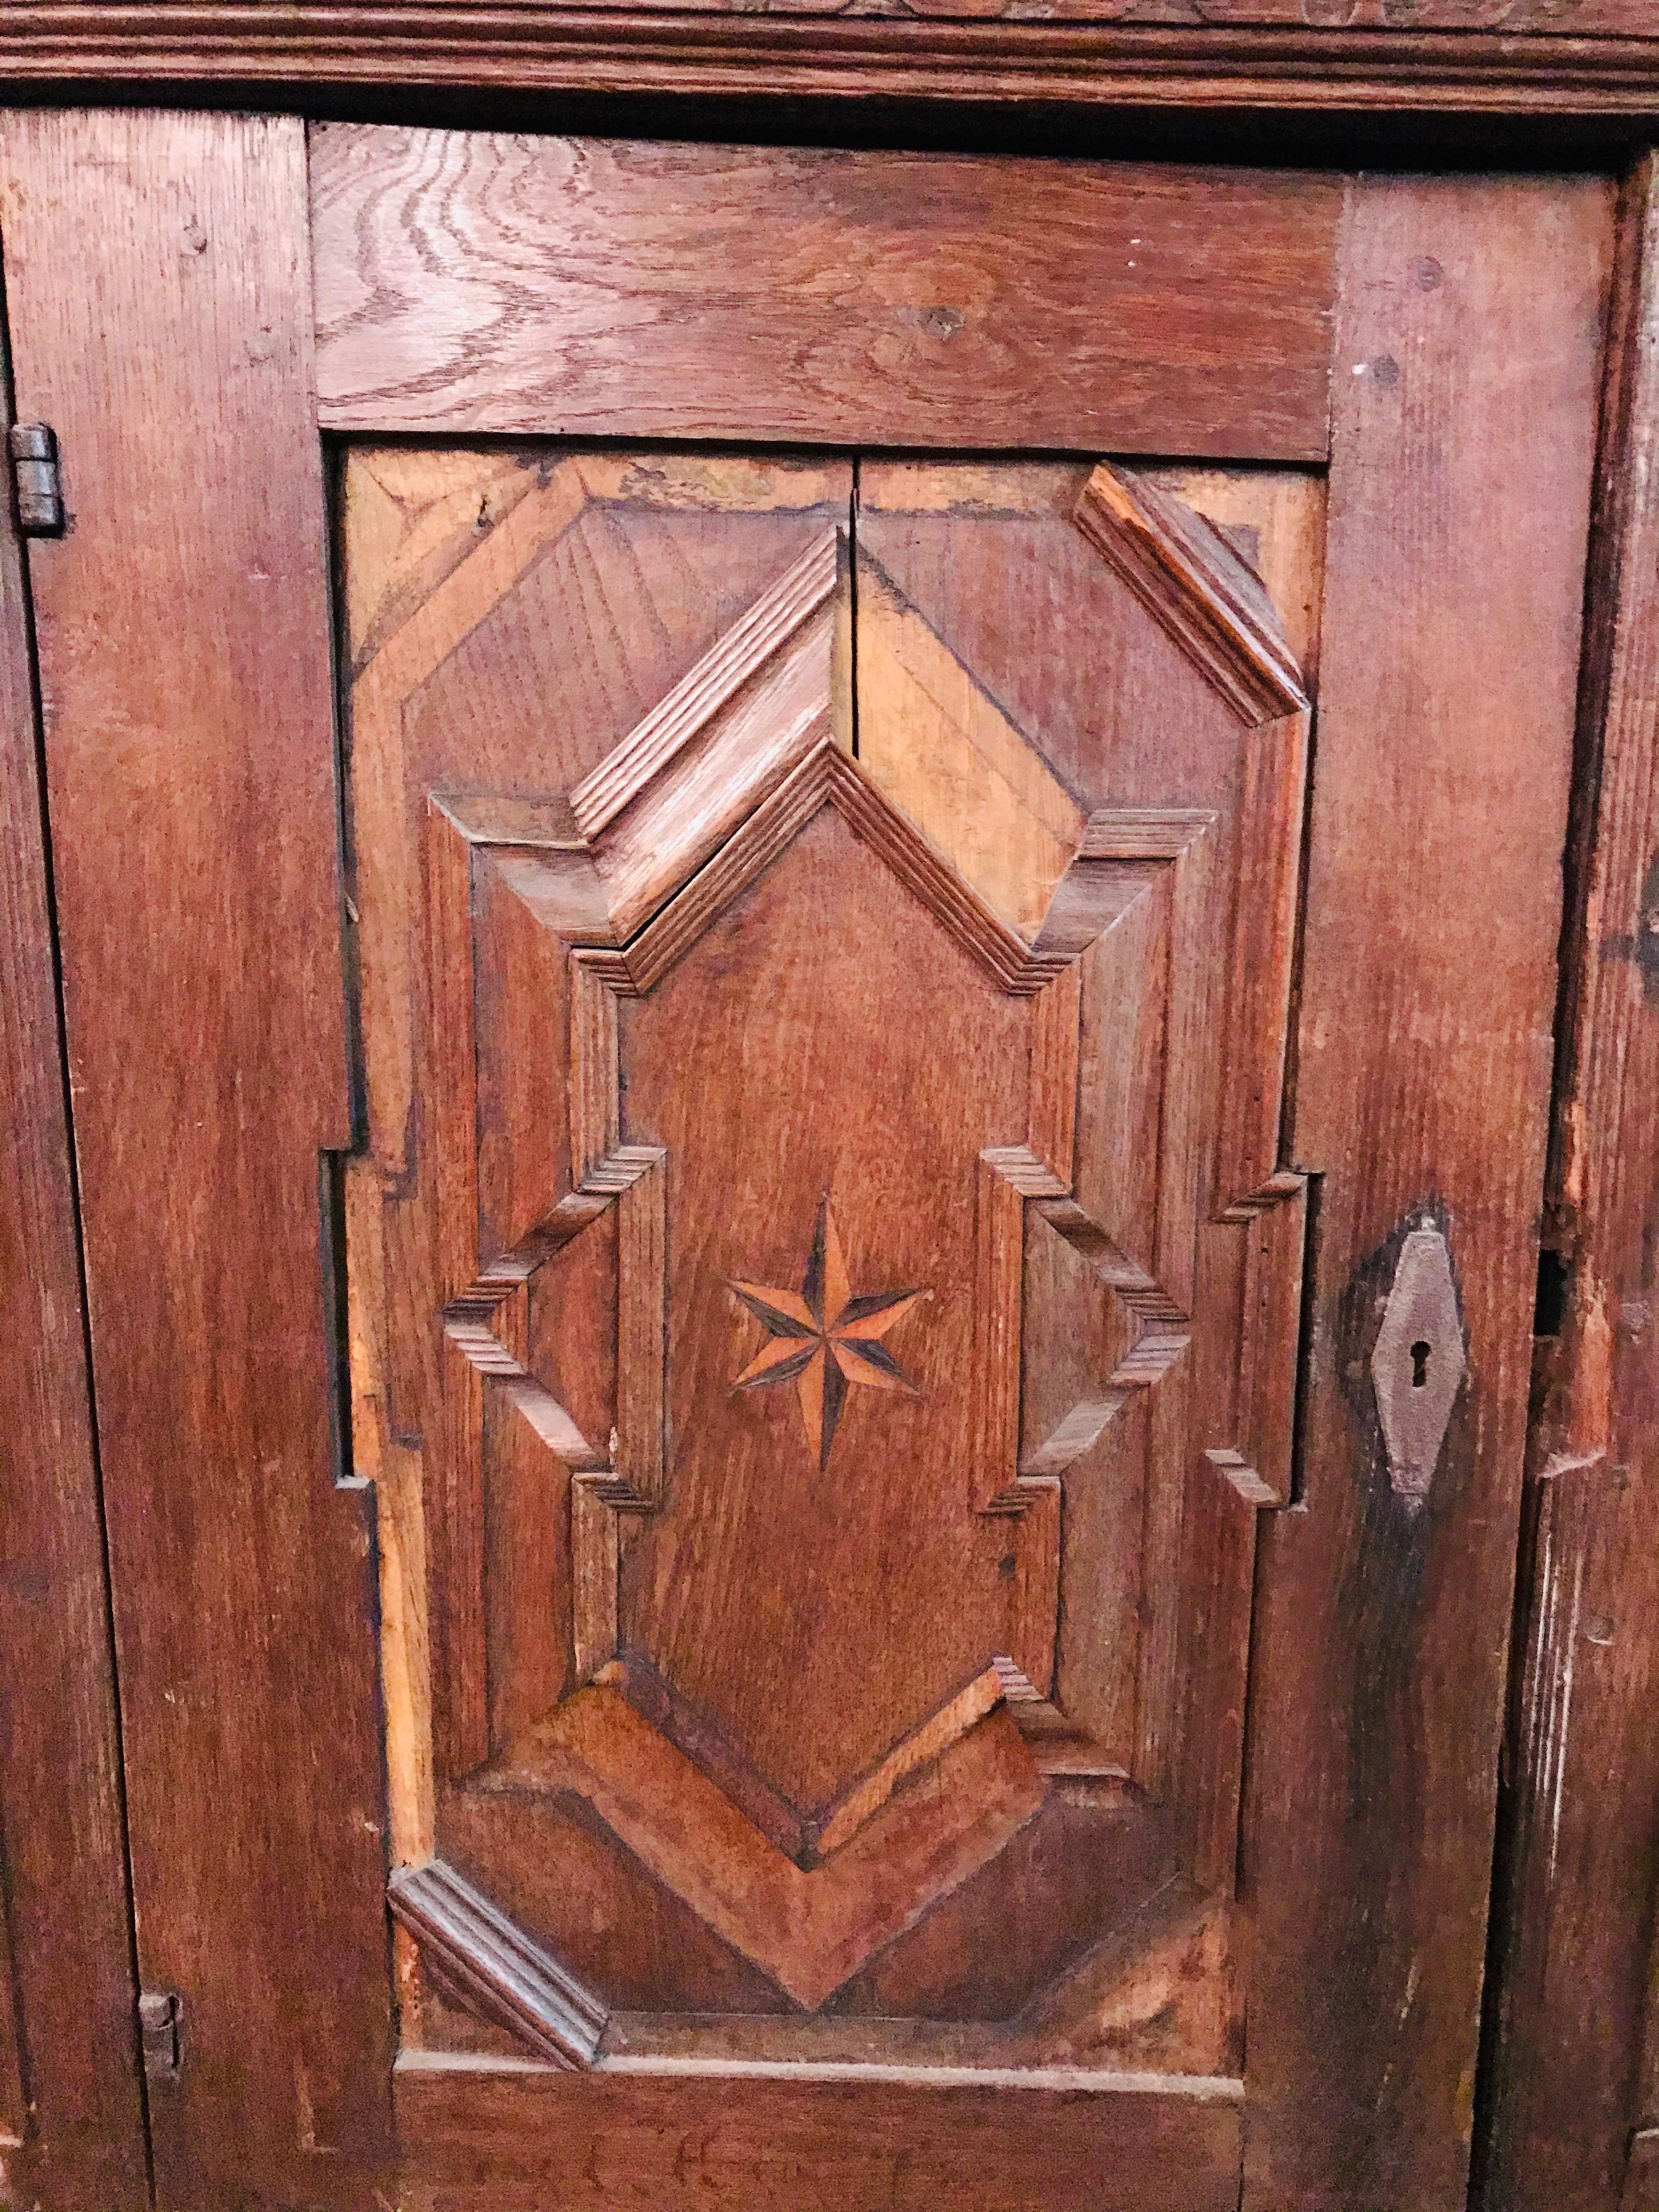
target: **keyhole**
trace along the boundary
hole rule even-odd
[[[1431,1346],[1426,1340],[1419,1340],[1411,1344],[1410,1352],[1413,1369],[1413,1389],[1421,1389],[1426,1386],[1428,1364]]]

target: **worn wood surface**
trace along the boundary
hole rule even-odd
[[[61,89],[200,87],[305,104],[337,87],[500,95],[571,91],[624,98],[675,94],[746,100],[811,95],[850,103],[883,99],[1087,112],[1128,104],[1141,108],[1523,118],[1547,140],[1558,116],[1642,118],[1659,112],[1647,0],[1419,0],[1408,16],[1385,0],[1265,0],[1259,8],[1168,7],[1160,0],[1090,0],[1048,13],[1047,0],[957,0],[955,7],[901,0],[813,12],[788,0],[761,11],[726,0],[696,0],[687,8],[476,4],[476,0],[419,0],[390,12],[372,0],[306,0],[276,12],[258,0],[155,0],[155,5],[114,6],[103,0],[11,0],[0,15],[0,63],[9,81]]]
[[[1084,879],[1111,866],[1174,878],[1126,902],[1100,1018],[1137,1040],[1103,1097],[1127,1127],[1168,1035],[1206,1032],[1180,952],[1211,891],[1182,855],[1210,844],[1254,884],[1261,859],[1282,864],[1298,819],[1300,714],[1258,757],[1202,755],[1213,704],[1189,697],[1181,736],[1222,790],[1229,828],[1196,839],[1191,818],[1214,801],[1184,788],[1127,836],[1124,787],[1090,781],[1092,701],[1058,652],[1040,720],[1058,734],[1054,789],[1017,751],[1020,591],[980,592],[962,542],[1028,520],[1031,495],[923,499],[891,472],[863,514],[887,585],[861,609],[874,650],[849,672],[850,599],[812,600],[751,834],[740,759],[759,726],[720,652],[775,551],[811,559],[826,496],[743,482],[746,464],[499,453],[367,456],[356,513],[372,556],[348,577],[360,743],[370,1146],[351,1178],[352,1320],[363,1471],[379,1478],[389,1741],[400,1857],[437,1837],[468,1877],[600,1960],[624,2008],[597,2071],[551,2082],[464,2063],[499,2033],[403,1953],[405,2033],[464,2048],[404,2068],[396,2086],[422,2203],[652,2201],[745,2176],[756,2203],[820,2202],[826,2170],[848,2195],[1004,2205],[1025,2185],[1010,2097],[1036,2122],[1048,2204],[1235,2202],[1240,2045],[1230,1907],[1255,1508],[1285,1493],[1300,1189],[1282,1160],[1323,1172],[1304,1498],[1269,1525],[1244,1904],[1255,1920],[1249,2203],[1272,2212],[1386,2197],[1392,2212],[1460,2203],[1468,2130],[1547,1088],[1607,196],[1597,185],[1370,185],[1357,188],[1345,247],[1321,750],[1297,1092],[1279,1141],[1276,1076],[1183,1109],[1208,1129],[1183,1193],[1107,1147],[1090,1171],[1127,1224],[1108,1250],[1053,1187],[1053,1148],[1093,1145],[1058,988]],[[1,137],[21,398],[64,434],[73,531],[37,557],[71,1066],[82,1144],[100,1435],[107,1484],[145,1983],[185,1991],[188,2063],[155,2094],[161,2201],[355,2202],[386,2110],[371,1559],[360,1502],[331,1490],[315,1155],[345,1140],[328,775],[321,514],[306,405],[297,130],[224,118],[14,118]],[[693,1404],[672,1363],[652,1379],[646,1285],[686,1264],[684,1216],[644,1122],[679,1120],[672,1154],[696,1141],[670,1070],[771,941],[806,975],[823,945],[790,938],[793,870],[853,929],[870,906],[840,878],[885,864],[932,905],[951,961],[1001,963],[1031,1019],[1023,1143],[985,1148],[972,1297],[1016,1314],[1018,1300],[1066,1291],[1081,1260],[1166,1344],[1166,1276],[1200,1318],[1203,1395],[1227,1410],[1182,1513],[1145,1515],[1154,1561],[1180,1541],[1182,1601],[1159,1615],[1115,1592],[1143,1640],[1102,1701],[1127,1755],[1108,1773],[1060,1715],[1089,1655],[1044,1644],[1038,1536],[1077,1443],[1036,1401],[988,1390],[964,1454],[1025,1417],[1038,1447],[988,1502],[1027,1534],[1008,1592],[1006,1652],[981,1699],[976,1676],[887,1759],[860,1760],[870,1711],[826,1698],[822,1743],[779,1726],[694,1610],[734,1618],[690,1522],[672,1575],[639,1536],[669,1494],[643,1438],[685,1433]],[[804,1437],[820,1479],[860,1425],[914,1411],[909,1274],[864,1284],[874,1214],[843,1229],[825,1209],[741,1281],[746,1416]],[[1379,1298],[1406,1235],[1431,1218],[1448,1237],[1470,1353],[1450,1429],[1424,1495],[1391,1492],[1368,1394]],[[793,1875],[936,1823],[937,1911],[883,1949],[885,1926],[732,1892],[714,1850],[684,1862],[700,1766],[719,1777],[708,1834],[739,1816]],[[503,1595],[466,1625],[465,1693],[436,1770],[429,1727],[421,1455],[465,1433],[485,1500],[463,1573]],[[1143,1900],[1172,1864],[1152,1845],[1092,1891],[1089,1791],[1163,1794],[1201,1893],[1173,1893],[1132,1958]],[[950,774],[848,757],[886,693],[927,702],[938,744],[987,763],[1019,835],[986,838]],[[1062,1975],[1002,2046],[1023,2084],[963,2081],[1068,1912],[1115,1928],[1073,1982]],[[1227,973],[1257,1046],[1287,981],[1294,867],[1268,872],[1267,913]],[[1224,562],[1205,617],[1142,686],[1171,712],[1244,618]],[[514,1046],[514,1009],[544,1002],[588,1072],[568,1088]],[[1588,1364],[1605,1341],[1580,1307],[1567,1335],[1570,1457],[1602,1388]],[[842,2014],[810,2022],[823,2079],[779,2082],[768,2068],[850,1960]],[[1214,1207],[1234,1235],[1224,1261],[1167,1266],[1170,1218]],[[1599,844],[1646,915],[1640,784]],[[197,462],[232,489],[185,517],[164,425],[187,414]],[[1534,1698],[1555,1729],[1571,1629],[1543,1605]],[[1540,1539],[1593,1571],[1595,1517],[1569,1485]],[[1278,1358],[1233,1369],[1210,1314],[1272,1316]],[[50,258],[66,223],[90,240],[96,311]],[[953,1791],[1015,1833],[982,1877]],[[557,681],[573,635],[595,641],[595,682],[578,696]],[[1104,2063],[1167,2069],[1161,2094],[1102,2089]],[[1183,521],[1125,623],[1191,555]],[[703,2042],[661,1993],[741,2021]],[[1582,1230],[1628,1217],[1619,1169]],[[574,1624],[568,1649],[543,1616],[549,1575]],[[539,1503],[554,1462],[573,1556]],[[588,953],[564,975],[544,941],[562,927]],[[1009,1224],[1058,1232],[1016,1267]],[[1215,1663],[1158,1719],[1159,1685],[1190,1684],[1190,1653]],[[634,1864],[585,1813],[584,1795],[625,1833]],[[112,313],[151,341],[100,344]],[[215,648],[176,619],[210,606]]]
[[[1649,1438],[1659,1405],[1654,1308],[1655,1100],[1659,1086],[1659,893],[1653,842],[1659,807],[1659,174],[1650,159],[1626,188],[1620,289],[1612,324],[1595,548],[1547,1234],[1567,1269],[1559,1333],[1539,1339],[1516,1700],[1505,1793],[1498,2001],[1480,2202],[1486,2207],[1604,2212],[1619,2203],[1632,2129],[1659,2124],[1659,2072],[1642,2057],[1644,2014],[1652,2036],[1648,1948],[1659,1836],[1659,1745],[1651,1723],[1659,1665],[1651,1625],[1659,1495]],[[1632,2173],[1632,2207],[1656,2203],[1651,2173]]]
[[[71,529],[33,557],[56,883],[119,1672],[140,1978],[182,1996],[185,2066],[151,2100],[161,2202],[321,2201],[384,2114],[388,2045],[371,1530],[362,1494],[334,1487],[319,1200],[319,1149],[346,1142],[321,471],[311,414],[302,132],[293,122],[141,114],[10,113],[0,135],[8,290],[20,405],[56,427],[64,451]],[[76,283],[64,282],[63,240],[75,239]]]
[[[1245,2204],[1264,2212],[1353,2203],[1448,2212],[1464,2200],[1527,1410],[1534,1265],[1550,1087],[1556,946],[1610,222],[1609,194],[1599,183],[1401,181],[1358,185],[1345,235],[1293,1158],[1322,1174],[1305,1416],[1304,1504],[1263,1532],[1244,1886],[1255,1915]],[[1425,1215],[1447,1236],[1468,1342],[1469,1371],[1425,1497],[1391,1490],[1367,1366],[1400,1244]]]
[[[1237,2203],[1239,2119],[1236,2084],[1197,2080],[1174,2096],[1133,2081],[1092,2094],[1074,2080],[1018,2088],[960,2080],[925,2087],[893,2068],[887,2081],[782,2079],[759,2063],[735,2080],[647,2061],[643,2070],[577,2074],[459,2068],[453,2064],[401,2064],[395,2084],[398,2131],[422,2212],[643,2212],[688,2200],[688,2191],[759,2212],[819,2212],[826,2205],[878,2204],[895,2212],[1007,2212],[1008,2206],[1041,2202],[1045,2212],[1231,2212]],[[1034,2184],[1028,2151],[1041,2143],[1040,2183]]]
[[[320,413],[331,428],[758,438],[952,447],[1027,446],[1316,460],[1327,448],[1332,255],[1340,189],[1330,179],[866,153],[699,147],[325,125],[311,136]]]
[[[0,1271],[7,1315],[0,1336],[0,1402],[6,1409],[0,1486],[0,1839],[5,1875],[0,1939],[0,2134],[24,2148],[3,2150],[5,2194],[78,2212],[133,2212],[148,2200],[111,1639],[49,902],[28,624],[20,552],[8,501],[0,524]]]

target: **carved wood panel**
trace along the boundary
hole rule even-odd
[[[1317,493],[1304,477],[1175,478],[1094,465],[798,464],[692,456],[362,452],[345,477],[353,851],[369,1138],[349,1193],[356,1451],[380,1490],[385,1662],[406,2043],[514,2045],[571,2064],[779,2060],[1237,2074],[1242,1999],[1231,1911],[1256,1514],[1288,1496],[1304,1190],[1279,1150],[1307,734]]]

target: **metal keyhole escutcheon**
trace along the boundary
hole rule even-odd
[[[1405,1237],[1370,1363],[1392,1490],[1401,1496],[1421,1499],[1429,1491],[1468,1362],[1449,1249],[1442,1231],[1426,1221]]]

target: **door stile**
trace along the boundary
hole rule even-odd
[[[365,1492],[335,1484],[318,1156],[348,1143],[322,454],[312,392],[304,130],[296,119],[13,110],[0,123],[14,362],[20,406],[58,432],[71,526],[31,562],[115,1628],[139,1967],[155,2053],[150,2098],[157,2199],[164,2206],[362,2201],[362,2163],[384,2166],[390,2048],[383,1797],[375,1676],[373,1530]],[[64,239],[76,240],[76,282],[64,281]]]
[[[1627,178],[1620,205],[1620,257],[1611,311],[1580,718],[1545,1231],[1510,1726],[1502,1796],[1488,2028],[1474,2203],[1493,2212],[1632,2212],[1659,2203],[1659,2019],[1649,1945],[1659,1830],[1659,1741],[1651,1724],[1659,1651],[1650,1629],[1659,1499],[1647,1441],[1659,1408],[1651,1255],[1659,1034],[1656,1018],[1654,824],[1659,811],[1659,749],[1655,746],[1659,550],[1659,169],[1650,154]]]
[[[1526,1427],[1538,1215],[1548,1114],[1560,857],[1565,832],[1611,209],[1600,183],[1398,179],[1354,183],[1340,252],[1332,455],[1292,1156],[1322,1176],[1299,1504],[1262,1529],[1253,1664],[1245,1888],[1255,1916],[1255,1974],[1247,2027],[1246,2212],[1377,2203],[1395,2212],[1452,2212],[1466,2192],[1499,1746]],[[1443,1445],[1426,1479],[1389,1463],[1372,1368],[1407,1239],[1424,1232],[1445,1245],[1467,1355]]]
[[[0,1453],[0,1646],[6,1655],[0,1723],[0,2190],[74,2212],[135,2212],[149,2201],[143,2085],[137,2062],[137,1998],[112,1636],[58,969],[27,580],[10,496],[0,518],[0,1268],[9,1318],[0,1335],[0,1404],[7,1407],[5,1449]],[[10,418],[9,366],[0,356],[0,380]]]

